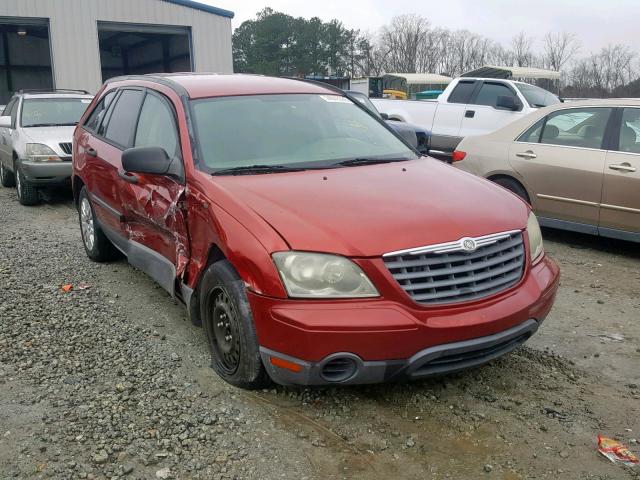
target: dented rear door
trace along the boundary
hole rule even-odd
[[[181,276],[187,264],[189,250],[186,219],[183,201],[185,187],[183,179],[168,176],[141,174],[137,173],[133,182],[120,177],[125,227],[129,240],[129,262],[145,271],[170,293],[174,294],[175,280]],[[135,135],[134,147],[142,147],[151,146],[162,147],[175,162],[183,162],[174,107],[170,101],[160,93],[148,90],[141,109]]]

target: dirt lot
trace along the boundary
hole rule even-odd
[[[562,267],[562,282],[555,309],[528,346],[484,368],[451,377],[418,383],[349,388],[305,389],[282,388],[250,393],[231,388],[212,374],[203,332],[189,323],[181,306],[175,304],[158,286],[122,261],[100,266],[88,261],[82,248],[76,216],[68,194],[49,191],[43,205],[29,209],[18,205],[14,190],[1,189],[0,200],[0,478],[105,478],[370,479],[627,479],[640,478],[640,468],[629,469],[611,463],[596,453],[596,434],[605,433],[621,439],[637,453],[640,425],[640,248],[635,245],[546,230],[546,248]],[[67,282],[76,288],[67,294],[59,289]]]

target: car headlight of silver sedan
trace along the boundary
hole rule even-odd
[[[541,230],[537,219],[534,213],[530,212],[527,224],[527,230],[531,255],[531,260],[532,262],[539,258],[544,252],[543,242]]]
[[[289,297],[306,298],[354,298],[375,297],[380,295],[377,290],[359,266],[347,258],[336,255],[294,251],[273,253],[272,257],[280,274]]]
[[[61,161],[61,160],[57,153],[47,145],[39,143],[26,143],[26,155],[28,160],[34,162],[57,162]]]

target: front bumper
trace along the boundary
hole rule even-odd
[[[381,299],[318,302],[275,299],[248,293],[264,364],[272,378],[278,383],[310,385],[338,383],[343,384],[373,383],[404,378],[418,378],[449,373],[483,364],[509,352],[523,343],[536,331],[551,309],[558,285],[559,269],[549,257],[545,256],[525,274],[524,279],[510,291],[479,301],[463,305],[427,307]]]
[[[369,384],[404,379],[412,380],[448,374],[479,366],[506,354],[523,344],[537,331],[539,324],[538,320],[530,319],[521,324],[499,333],[479,338],[426,348],[406,360],[363,361],[360,357],[349,352],[340,352],[330,355],[319,362],[304,362],[264,348],[260,350],[263,363],[272,379],[281,384],[319,385],[336,383],[349,384]],[[273,357],[285,360],[301,367],[296,371],[272,364]]]
[[[50,162],[38,162],[22,161],[20,164],[26,180],[37,185],[66,184],[70,182],[70,178],[72,171],[72,161]]]

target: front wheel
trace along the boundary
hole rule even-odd
[[[15,177],[13,173],[6,169],[1,160],[0,163],[0,184],[4,187],[15,187]]]
[[[251,389],[263,388],[269,384],[269,378],[261,361],[255,328],[248,300],[246,295],[244,283],[228,261],[223,260],[210,265],[202,276],[199,294],[201,316],[212,357],[212,367],[219,376],[229,383],[240,388]]]
[[[20,204],[27,206],[32,206],[37,204],[39,200],[38,191],[36,187],[26,179],[22,170],[19,165],[16,169],[16,176],[15,174],[16,182],[17,193],[18,199]]]

